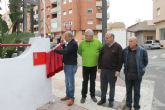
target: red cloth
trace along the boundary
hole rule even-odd
[[[62,70],[63,70],[63,68],[62,55],[57,53],[56,54],[53,50],[49,52],[46,54],[46,68],[47,78],[51,77]],[[59,46],[55,49],[60,49],[63,47]]]

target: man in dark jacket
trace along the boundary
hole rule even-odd
[[[135,37],[130,37],[129,40],[129,46],[124,49],[123,51],[123,55],[124,71],[125,75],[126,91],[126,108],[129,110],[131,110],[132,106],[132,90],[134,87],[134,106],[135,110],[139,110],[140,108],[139,102],[140,100],[140,90],[142,78],[145,72],[145,69],[148,63],[148,58],[147,51],[143,48],[137,44],[137,38]]]
[[[74,76],[77,70],[77,57],[78,45],[76,41],[75,42],[74,37],[72,33],[73,32],[68,31],[64,33],[64,35],[66,42],[63,50],[53,50],[58,53],[63,54],[64,69],[65,77],[66,92],[66,96],[63,98],[60,99],[63,101],[68,100],[68,106],[69,106],[73,105],[74,101],[74,97],[75,85],[75,81]]]
[[[98,103],[98,105],[101,105],[105,103],[106,101],[106,96],[108,84],[110,85],[109,102],[109,106],[112,107],[113,107],[114,102],[115,90],[115,86],[117,78],[117,76],[119,76],[122,65],[122,49],[121,45],[114,41],[114,37],[115,37],[113,33],[107,32],[105,37],[105,41],[106,43],[102,48],[99,59],[99,69],[101,69],[101,73],[100,77],[101,83],[101,99]]]

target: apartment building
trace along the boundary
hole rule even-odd
[[[34,22],[34,29],[33,27],[34,33],[36,33],[37,34],[39,30],[38,23],[38,6],[34,6],[33,8],[34,16],[33,15],[34,19],[33,18]],[[31,16],[29,12],[27,15],[27,31],[30,32],[31,30]],[[29,11],[30,11],[30,10],[29,9]]]
[[[96,37],[99,31],[100,33],[102,28],[101,22],[102,24],[102,12],[101,10],[102,4],[101,0],[62,0],[61,10],[62,26],[62,32],[69,30],[73,31],[74,35],[75,35],[77,40],[79,41],[83,39],[85,29],[90,28],[94,30]]]
[[[51,33],[51,21],[52,17],[51,12],[52,7],[51,0],[45,0],[45,8],[46,14],[45,12],[46,16],[45,14],[45,20],[46,22],[45,27],[46,33]],[[40,5],[40,29],[41,33],[44,33],[44,4],[42,0],[41,0]]]
[[[85,29],[90,28],[94,30],[95,36],[98,36],[99,32],[100,34],[102,30],[102,0],[46,0],[46,33],[51,33],[54,37],[63,35],[61,34],[68,30],[72,31],[76,37],[77,40],[79,41],[83,39],[84,35]],[[37,27],[37,23],[34,27],[34,30],[38,31],[39,29],[43,34],[44,29],[43,20],[44,16],[43,15],[44,8],[42,0],[41,0],[40,8],[40,30],[38,26],[38,29]],[[36,21],[38,20],[37,17],[38,15],[37,10],[34,16],[34,20],[36,15]],[[34,7],[34,13],[37,9],[39,10],[38,8]],[[108,1],[108,5],[109,7],[109,3]]]
[[[46,13],[45,18],[46,23],[45,26],[46,33],[51,33],[52,35],[56,34],[54,35],[61,33],[61,7],[60,9],[61,5],[61,0],[46,0],[45,5],[45,9]],[[40,8],[41,9],[37,9],[39,8],[38,6],[34,6],[33,8],[34,14],[33,20],[34,18],[34,33],[38,34],[39,29],[42,35],[44,32],[44,4],[42,0],[40,2]],[[31,17],[30,19],[30,13],[28,13],[27,16],[27,30],[30,31],[30,23],[31,25],[30,21]],[[38,18],[39,16],[39,11],[40,13],[40,22]],[[40,24],[40,29],[39,27],[39,22]]]
[[[61,36],[61,29],[62,31],[61,26],[61,4],[62,0],[50,0],[51,4],[51,30],[50,30],[53,35],[54,33],[54,36]]]
[[[154,23],[156,26],[156,39],[162,40],[161,41],[161,42],[164,46],[165,48],[165,1],[163,0],[153,0],[153,17]]]

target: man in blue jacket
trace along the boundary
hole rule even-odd
[[[129,46],[124,49],[123,51],[123,55],[124,71],[125,76],[126,90],[126,106],[128,110],[131,110],[132,104],[132,90],[134,87],[134,106],[135,110],[140,110],[140,104],[139,106],[140,96],[140,90],[142,78],[145,72],[145,69],[148,63],[148,58],[147,51],[142,47],[137,44],[137,38],[133,36],[129,38]]]

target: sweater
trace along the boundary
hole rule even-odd
[[[107,44],[104,45],[101,51],[99,58],[99,68],[102,69],[108,69],[117,71],[121,72],[120,71],[122,67],[122,47],[120,46],[121,45],[115,42],[112,46],[108,46]]]
[[[63,50],[53,50],[56,52],[60,54],[63,54],[63,61],[65,65],[77,65],[77,54],[78,46],[77,42],[73,39],[72,39]]]
[[[98,60],[100,51],[102,47],[102,46],[101,42],[97,39],[94,39],[90,42],[86,42],[88,41],[84,40],[81,42],[80,43],[79,47],[78,52],[80,55],[81,57],[82,55],[82,65],[86,67],[93,67],[98,65]]]

